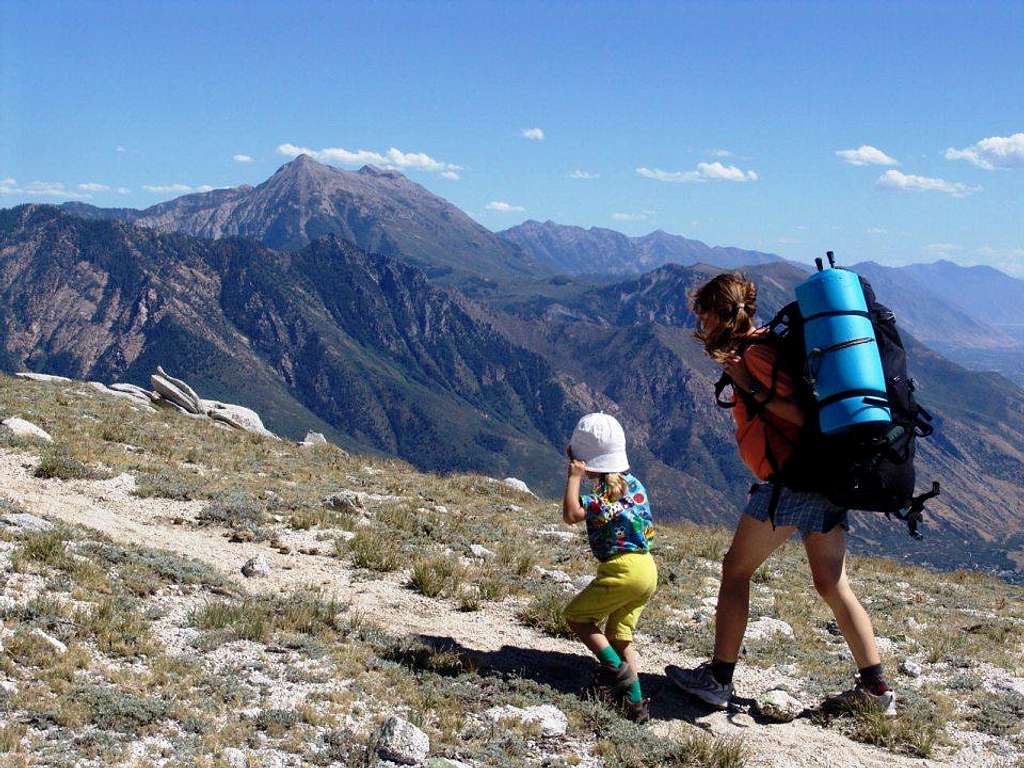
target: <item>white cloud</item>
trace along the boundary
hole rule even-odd
[[[1005,168],[1024,167],[1024,132],[1020,132],[1007,137],[996,136],[985,138],[970,146],[963,149],[949,148],[945,151],[945,158],[951,160],[967,160],[978,167],[988,170],[993,170],[997,168]]]
[[[253,162],[254,158],[247,154],[238,153],[240,154],[234,154],[232,158],[235,162],[242,163],[249,163]]]
[[[722,158],[726,158],[733,157],[734,153],[726,149],[712,149],[712,155],[716,157]]]
[[[203,188],[193,188],[192,186],[180,183],[166,184],[143,185],[144,190],[154,193],[177,193],[181,194],[190,193],[196,191],[203,191]]]
[[[757,181],[759,177],[754,170],[744,171],[734,165],[725,165],[717,161],[711,163],[701,162],[697,164],[696,169],[689,171],[670,172],[655,168],[638,167],[636,171],[638,175],[659,181],[673,183],[699,183],[719,180],[737,182]]]
[[[652,211],[642,211],[634,213],[622,212],[614,212],[610,215],[612,219],[618,221],[644,221],[649,219],[654,212]]]
[[[866,230],[866,234],[875,235],[880,235],[887,234],[887,230],[883,228],[877,227],[871,227]]]
[[[124,146],[120,145],[119,145],[115,147],[115,151],[119,153],[123,153],[127,152],[127,150]]]
[[[925,249],[930,252],[935,253],[952,253],[963,250],[963,247],[959,245],[950,243],[934,243],[926,246]]]
[[[92,182],[82,183],[77,185],[79,190],[85,192],[105,192],[110,191],[111,187],[104,184]]]
[[[130,189],[125,187],[118,187],[116,191],[118,194],[123,195],[127,195],[131,193]]]
[[[407,153],[393,147],[383,153],[362,149],[354,151],[343,148],[326,148],[317,150],[288,143],[277,146],[278,153],[290,157],[306,154],[320,161],[348,166],[374,165],[395,170],[404,170],[411,169],[442,174],[447,179],[457,179],[461,166],[437,160],[424,153]]]
[[[501,212],[521,212],[525,210],[525,208],[521,206],[513,205],[503,201],[493,201],[485,205],[486,209]]]
[[[904,174],[896,170],[888,170],[877,179],[876,185],[882,188],[898,190],[929,191],[937,191],[949,194],[954,197],[961,198],[982,190],[981,186],[973,186],[958,182],[951,182],[943,179]]]
[[[462,177],[456,171],[450,170],[445,170],[440,173],[441,177],[451,180],[458,180]]]
[[[575,169],[569,174],[569,178],[589,180],[599,178],[599,174],[580,169]]]
[[[89,193],[69,189],[62,182],[34,181],[20,187],[14,178],[7,177],[0,180],[0,195],[7,195],[27,197],[52,197],[70,199],[91,197]]]
[[[532,141],[542,141],[545,137],[544,131],[538,127],[532,128],[525,128],[521,130],[521,136]]]
[[[900,165],[897,160],[881,150],[871,145],[862,145],[855,149],[836,150],[835,154],[849,164],[854,166],[875,165]]]

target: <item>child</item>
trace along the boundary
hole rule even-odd
[[[657,587],[657,569],[650,552],[649,540],[653,534],[651,510],[646,489],[629,471],[623,428],[616,419],[602,412],[583,416],[576,427],[567,451],[570,460],[563,504],[563,520],[567,525],[585,521],[591,550],[599,562],[595,579],[569,603],[563,612],[569,627],[600,661],[599,684],[622,702],[626,717],[638,723],[649,721],[649,702],[643,698],[637,673],[638,657],[632,645],[632,637],[640,614]],[[593,494],[581,495],[581,482],[585,476],[595,482]]]

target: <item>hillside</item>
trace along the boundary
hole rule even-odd
[[[905,708],[894,722],[854,713],[828,717],[818,710],[826,694],[848,684],[846,653],[813,591],[797,544],[783,549],[754,580],[752,622],[738,676],[739,694],[730,712],[711,713],[675,692],[662,674],[665,664],[691,664],[708,652],[718,561],[729,539],[721,529],[659,525],[660,589],[641,621],[642,678],[655,718],[646,728],[626,723],[587,694],[593,662],[563,634],[556,610],[594,568],[580,531],[559,528],[557,506],[478,476],[423,476],[401,462],[349,455],[331,446],[306,448],[240,432],[226,432],[169,411],[153,414],[76,384],[39,383],[0,377],[0,418],[18,414],[53,434],[53,444],[5,438],[0,450],[0,562],[4,607],[2,687],[6,714],[0,733],[7,765],[294,766],[364,766],[402,746],[381,728],[394,717],[405,734],[403,760],[432,768],[560,765],[718,768],[811,766],[825,754],[836,768],[935,766],[1015,766],[1024,753],[1020,722],[1024,709],[1024,592],[987,577],[963,572],[943,575],[883,560],[852,558],[851,579],[876,620],[884,657]],[[794,721],[778,723],[763,716],[757,703],[767,691],[782,687],[806,707]],[[788,625],[792,639],[766,631]],[[240,572],[254,558],[255,576]]]
[[[83,217],[126,220],[162,232],[178,232],[209,239],[236,236],[250,237],[272,249],[294,251],[325,235],[335,235],[366,251],[400,257],[423,268],[434,277],[475,287],[545,272],[538,262],[476,222],[452,204],[399,173],[366,166],[357,171],[344,171],[300,155],[261,184],[186,195],[142,210],[97,208],[80,203],[65,204],[68,211]]]
[[[463,307],[464,299],[432,286],[420,271],[391,257],[371,256],[336,238],[324,238],[296,253],[275,252],[238,238],[208,241],[111,221],[86,221],[46,206],[25,206],[0,212],[0,339],[8,370],[35,370],[82,378],[145,384],[158,364],[193,383],[205,396],[245,404],[267,413],[269,428],[297,437],[310,428],[329,432],[344,444],[410,458],[429,470],[474,469],[500,474],[538,474],[561,453],[560,442],[580,412],[567,393],[569,387],[542,358],[515,346]]]
[[[777,255],[731,247],[710,246],[702,242],[657,230],[641,237],[631,237],[610,229],[596,227],[586,228],[558,224],[552,221],[541,222],[530,220],[500,232],[501,237],[519,246],[536,260],[557,272],[572,274],[624,274],[645,272],[670,263],[685,264],[704,263],[724,268],[731,268],[780,260]]]

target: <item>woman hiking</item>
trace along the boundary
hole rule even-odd
[[[829,606],[859,668],[854,687],[829,703],[858,703],[890,716],[895,715],[895,696],[886,683],[871,620],[852,591],[845,572],[847,512],[817,492],[796,490],[763,482],[754,486],[724,559],[717,608],[713,659],[691,670],[668,666],[665,674],[684,691],[717,708],[726,708],[733,693],[733,677],[748,619],[751,577],[767,558],[796,532],[801,534],[817,592]],[[758,479],[767,482],[793,452],[806,417],[796,398],[793,379],[785,370],[776,370],[776,349],[767,342],[767,329],[755,326],[757,288],[739,272],[716,276],[697,291],[691,305],[699,323],[696,335],[711,358],[721,365],[732,381],[735,394],[736,439],[740,457]]]

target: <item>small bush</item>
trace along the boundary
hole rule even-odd
[[[168,705],[159,699],[143,697],[118,689],[104,688],[90,685],[74,689],[69,695],[69,702],[83,708],[88,721],[105,730],[116,730],[135,733],[147,726],[164,719],[168,716]]]
[[[141,474],[137,476],[134,494],[141,498],[155,497],[183,501],[195,500],[201,496],[200,483],[196,478],[164,469],[157,472]]]
[[[525,606],[518,611],[517,617],[525,625],[539,630],[551,636],[568,638],[572,636],[563,616],[562,612],[567,602],[566,595],[560,591],[552,589],[546,589],[539,593]]]
[[[266,521],[266,508],[264,503],[248,492],[237,491],[219,496],[197,515],[197,523],[220,525],[235,530],[245,530],[257,534],[257,538],[262,538],[260,528]]]
[[[79,480],[91,480],[108,479],[112,476],[108,472],[96,469],[75,458],[62,449],[55,449],[45,452],[38,466],[32,474],[39,479]]]
[[[198,584],[223,588],[227,586],[226,580],[209,565],[201,561],[189,559],[175,553],[163,550],[96,542],[92,542],[82,547],[81,552],[104,566],[115,567],[120,571],[131,571],[133,580],[144,579],[147,572],[150,579],[157,579],[164,583],[187,584]]]
[[[149,627],[143,616],[136,611],[122,598],[108,598],[88,611],[80,611],[77,616],[77,621],[82,631],[88,634],[94,641],[99,650],[111,656],[126,657],[149,654],[153,651]]]
[[[219,631],[226,635],[223,640],[246,640],[256,642],[263,642],[269,637],[271,626],[265,611],[259,608],[251,601],[247,600],[240,603],[214,599],[193,613],[191,623],[198,629],[210,631]]]
[[[62,528],[55,528],[50,530],[30,533],[22,540],[21,546],[14,556],[15,564],[26,561],[45,565],[67,571],[71,566],[71,560],[66,551],[67,534]]]
[[[519,576],[525,576],[530,573],[536,561],[536,557],[533,550],[517,540],[505,539],[500,542],[496,552],[498,564],[507,572]]]
[[[362,528],[357,532],[355,537],[347,543],[346,549],[351,558],[354,567],[379,572],[391,572],[399,569],[402,562],[402,551],[400,545],[383,531],[367,528]]]
[[[444,556],[421,558],[417,559],[413,565],[409,583],[410,588],[428,597],[446,596],[457,594],[465,578],[465,569],[455,558],[449,555]]]
[[[978,731],[995,736],[1009,736],[1020,732],[1024,727],[1024,697],[1012,692],[1005,693],[987,693],[968,702],[970,708],[968,719]]]

